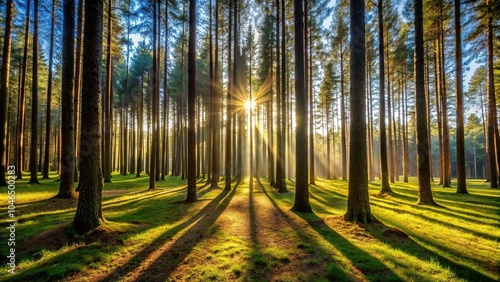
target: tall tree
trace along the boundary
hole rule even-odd
[[[226,136],[225,169],[225,190],[231,190],[231,177],[233,162],[232,164],[231,145],[232,135],[231,124],[231,120],[233,108],[232,103],[232,97],[231,70],[231,66],[232,62],[231,58],[232,42],[232,10],[233,0],[229,0],[229,8],[228,12],[229,16],[228,35],[228,50],[227,54],[228,66],[228,87],[226,103]]]
[[[74,138],[73,105],[74,99],[73,95],[74,85],[74,41],[75,19],[75,0],[68,0],[63,2],[64,17],[63,36],[62,40],[63,44],[62,57],[63,55],[62,78],[62,96],[61,100],[62,104],[61,129],[61,146],[62,150],[61,169],[61,180],[59,190],[57,197],[64,198],[69,198],[74,197],[74,173],[75,161]]]
[[[383,0],[379,0],[378,5],[378,26],[379,32],[378,36],[379,50],[379,116],[380,127],[379,131],[380,137],[380,162],[381,184],[381,193],[392,193],[389,182],[387,151],[386,121],[386,109],[385,102],[386,98],[385,93],[385,69],[384,46],[384,33],[383,10]]]
[[[278,190],[278,192],[282,193],[287,192],[285,180],[285,164],[284,159],[285,157],[284,134],[282,134],[282,129],[284,131],[284,127],[282,128],[282,124],[281,119],[283,118],[280,113],[281,109],[281,104],[286,102],[282,98],[282,91],[284,91],[285,85],[281,85],[281,77],[285,77],[285,72],[281,73],[280,62],[282,59],[280,56],[280,0],[276,0],[276,90],[277,112],[276,116],[277,130],[277,147],[276,170],[276,181],[275,185]],[[284,23],[284,17],[282,20]],[[283,38],[286,36],[283,34]]]
[[[76,213],[73,222],[73,226],[77,232],[83,234],[101,225],[104,220],[102,212],[102,191],[103,185],[101,163],[101,137],[99,133],[101,105],[100,101],[101,97],[101,88],[100,84],[101,78],[102,49],[103,17],[103,0],[96,0],[85,2],[85,14],[83,52],[82,84],[86,86],[82,88],[82,110],[81,115],[83,120],[80,144],[80,176],[79,189],[80,193]]]
[[[83,12],[84,0],[79,0],[78,3],[77,35],[76,44],[76,54],[75,71],[74,94],[74,130],[75,162],[75,171],[74,169],[75,182],[79,181],[78,180],[78,173],[79,135],[79,129],[80,125],[79,118],[80,106],[81,74],[82,47],[83,37]]]
[[[350,64],[350,131],[349,176],[347,210],[344,216],[345,220],[365,223],[369,223],[373,221],[369,203],[368,186],[367,159],[366,136],[366,91],[365,87],[366,83],[365,54],[365,5],[364,0],[350,0],[350,47],[351,51]]]
[[[215,0],[215,46],[213,80],[213,101],[212,99],[213,106],[212,127],[213,131],[212,150],[212,178],[211,187],[213,188],[218,187],[219,178],[220,172],[220,135],[220,120],[221,116],[219,111],[221,102],[221,97],[219,79],[219,0]]]
[[[7,121],[6,117],[7,109],[7,98],[9,94],[10,64],[12,37],[12,28],[14,4],[13,0],[6,0],[5,26],[3,44],[1,77],[0,86],[0,186],[7,186],[5,175],[8,161],[6,157],[6,145]],[[19,167],[16,169],[20,170],[23,168]]]
[[[414,19],[415,41],[415,54],[414,65],[415,87],[416,118],[417,142],[417,162],[418,184],[419,188],[418,195],[418,204],[428,205],[429,204],[435,204],[432,194],[430,180],[429,158],[427,122],[426,103],[424,75],[424,46],[423,11],[423,0],[414,0]]]
[[[308,108],[306,83],[305,76],[305,64],[304,45],[303,0],[294,0],[294,11],[295,37],[294,41],[295,51],[295,84],[296,106],[296,182],[295,201],[292,210],[300,212],[312,212],[309,200],[308,177],[308,154],[307,133],[308,121],[307,112]]]
[[[49,59],[47,87],[46,119],[45,142],[44,162],[43,169],[43,179],[49,179],[49,169],[50,147],[50,141],[51,109],[52,91],[53,69],[53,64],[54,42],[54,34],[56,15],[56,0],[52,0],[51,25],[49,49]],[[64,70],[63,73],[64,76]]]
[[[27,65],[28,53],[29,41],[30,13],[31,1],[26,1],[26,20],[24,36],[23,56],[22,61],[21,72],[20,91],[18,101],[18,114],[17,125],[16,140],[17,138],[16,147],[16,167],[18,168],[16,171],[17,175],[17,179],[22,179],[22,172],[24,168],[24,137],[25,125],[26,93],[26,87]]]
[[[156,98],[158,85],[157,76],[158,69],[157,58],[158,54],[157,43],[157,0],[154,0],[153,3],[153,40],[152,44],[153,48],[152,77],[152,116],[152,135],[151,150],[149,156],[150,165],[149,166],[149,190],[153,190],[156,189],[156,172],[157,170],[156,163],[158,145],[156,141],[156,137],[158,134],[158,129],[156,121],[158,114],[157,110],[159,107],[157,104],[157,100]]]
[[[196,0],[189,0],[189,32],[188,55],[188,169],[187,174],[188,182],[186,202],[194,202],[197,200],[196,187],[196,115],[195,109],[196,105],[196,88],[195,90],[196,82],[195,83],[196,75]]]
[[[104,182],[109,183],[111,182],[112,164],[112,140],[113,135],[112,130],[112,122],[113,118],[112,113],[113,103],[112,105],[113,97],[113,88],[112,84],[113,74],[113,59],[111,47],[113,33],[112,10],[112,0],[108,0],[107,23],[107,32],[106,55],[106,89],[104,97],[104,126],[103,130],[104,134],[103,166]]]
[[[461,17],[460,0],[455,0],[455,48],[456,56],[455,60],[456,84],[456,119],[457,127],[456,131],[457,165],[457,193],[463,194],[467,194],[466,179],[465,147],[464,136],[464,111],[463,88],[462,52],[461,22]]]
[[[29,184],[39,184],[38,177],[38,168],[37,164],[38,148],[37,144],[38,138],[38,91],[39,85],[38,66],[39,60],[38,56],[39,50],[39,38],[38,40],[39,32],[39,0],[34,0],[34,19],[33,50],[33,54],[32,61],[33,59],[32,80],[32,98],[31,119],[30,152],[30,158],[29,162],[30,170],[30,177]]]
[[[487,39],[487,102],[488,106],[487,115],[487,149],[489,160],[489,168],[490,188],[498,188],[498,175],[497,164],[496,145],[500,140],[495,136],[498,129],[496,129],[497,125],[496,102],[494,81],[493,46],[493,22],[492,5],[491,0],[487,0],[487,4],[488,10],[486,27]]]

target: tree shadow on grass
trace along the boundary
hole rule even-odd
[[[197,214],[186,221],[170,229],[161,235],[154,241],[131,259],[108,275],[103,281],[110,281],[119,280],[130,274],[134,275],[133,271],[142,271],[138,275],[135,280],[140,280],[149,281],[167,278],[179,264],[206,235],[209,228],[216,220],[225,209],[234,195],[235,189],[231,191],[223,191]],[[190,225],[193,225],[184,233],[169,247],[162,251],[162,246],[170,241],[173,236]],[[139,268],[142,263],[153,255],[157,257],[143,268]],[[188,205],[183,203],[177,203],[181,205]],[[159,251],[161,253],[152,254]]]
[[[324,222],[324,220],[313,213],[308,214],[296,213],[299,216],[308,222],[311,227],[335,248],[340,251],[343,255],[351,261],[355,267],[361,271],[369,281],[405,281],[395,273],[382,262],[365,251],[355,245],[334,230]]]
[[[498,281],[471,268],[449,259],[419,244],[409,237],[403,240],[396,238],[389,233],[389,235],[383,231],[388,229],[383,223],[377,223],[366,226],[365,230],[380,241],[392,247],[392,248],[401,250],[416,257],[421,260],[427,260],[436,259],[444,268],[448,268],[459,277],[467,279],[469,281]],[[426,244],[445,251],[449,253],[453,253],[453,249],[444,247],[424,238],[419,237],[417,238]]]
[[[401,204],[406,205],[419,210],[424,210],[439,213],[443,215],[455,218],[459,218],[468,221],[473,221],[480,224],[489,224],[484,222],[477,219],[476,218],[480,217],[489,220],[494,220],[499,221],[499,219],[483,214],[477,213],[467,210],[463,210],[468,208],[461,206],[462,210],[457,210],[451,207],[457,207],[457,201],[453,204],[446,202],[447,206],[440,205],[439,207],[433,206],[419,205],[415,204],[416,201],[417,200],[411,197],[399,195],[393,195],[393,198],[386,200]],[[408,198],[412,200],[416,200],[412,203],[403,200]],[[386,202],[380,198],[376,198],[384,202]],[[467,215],[471,217],[463,216]],[[397,200],[399,199],[404,199],[402,200]]]
[[[308,226],[311,225],[315,231],[318,231],[311,223],[309,218],[307,218],[306,214],[294,213],[306,220],[310,224],[305,226],[301,226],[295,221],[285,212],[283,210],[270,195],[263,185],[259,183],[260,188],[262,189],[264,193],[275,208],[283,217],[289,225],[293,227],[301,239],[303,243],[297,246],[300,248],[307,248],[304,246],[308,246],[313,249],[315,254],[320,257],[325,257],[329,258],[324,262],[323,268],[325,271],[326,278],[331,281],[345,281],[360,280],[352,273],[346,271],[346,267],[334,259],[329,251],[323,248],[316,238],[308,234],[306,230]],[[383,274],[388,278],[393,278],[393,280],[389,279],[383,281],[403,281],[390,270],[385,268],[394,275],[390,276]],[[355,267],[359,268],[359,265],[348,255],[345,256],[351,261]],[[348,252],[363,251],[349,243],[354,248]],[[335,244],[327,240],[333,247],[343,253]],[[376,260],[376,259],[368,255],[365,259],[369,261]],[[314,213],[309,216],[317,217]],[[347,240],[342,237],[343,240],[347,241]],[[324,238],[326,237],[320,233]]]
[[[461,226],[458,226],[450,222],[438,220],[432,217],[406,210],[381,205],[372,201],[371,204],[380,208],[390,210],[398,214],[402,214],[405,213],[410,214],[414,216],[436,224],[445,226],[449,228],[460,230],[488,239],[496,242],[499,238],[498,237],[475,230]]]

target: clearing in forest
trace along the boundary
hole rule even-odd
[[[486,188],[482,182],[469,182],[470,195],[458,195],[451,189],[433,187],[435,198],[443,207],[416,206],[416,182],[393,184],[394,195],[378,196],[378,182],[370,184],[371,208],[381,223],[364,226],[343,221],[342,216],[346,205],[347,181],[319,180],[311,188],[310,200],[315,214],[299,214],[291,211],[294,189],[292,182],[288,182],[289,193],[279,194],[263,180],[261,184],[254,182],[254,190],[250,192],[246,178],[234,190],[211,189],[201,180],[198,187],[199,201],[193,204],[182,203],[186,190],[185,182],[176,177],[159,182],[156,191],[147,191],[147,178],[114,175],[112,184],[106,185],[103,197],[103,211],[108,223],[86,236],[79,236],[67,231],[74,214],[77,200],[51,199],[57,189],[57,183],[47,179],[41,186],[30,186],[21,182],[18,186],[18,221],[17,236],[19,261],[16,275],[8,275],[5,266],[0,275],[0,280],[23,281],[238,281],[492,281],[499,279],[500,260],[497,255],[499,245],[500,204],[499,191]],[[6,221],[4,204],[2,208],[2,222]],[[2,233],[2,242],[7,237]]]

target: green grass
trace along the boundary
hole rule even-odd
[[[107,222],[102,228],[85,236],[76,235],[67,229],[75,214],[76,200],[52,199],[59,185],[54,174],[49,180],[41,180],[41,185],[28,185],[26,180],[18,181],[16,187],[16,247],[17,271],[15,275],[8,275],[5,256],[1,257],[0,280],[19,281],[40,281],[95,277],[120,280],[135,272],[137,267],[146,263],[147,272],[136,276],[137,280],[167,279],[166,274],[177,280],[212,281],[430,281],[494,281],[500,279],[500,190],[489,189],[484,181],[468,181],[469,195],[456,194],[454,188],[441,188],[433,183],[433,195],[441,207],[417,206],[417,187],[415,178],[408,183],[397,182],[391,185],[395,195],[378,196],[379,182],[371,183],[369,189],[372,212],[381,223],[364,226],[344,222],[341,218],[346,208],[347,181],[319,179],[316,185],[310,186],[310,199],[314,214],[294,213],[290,211],[294,198],[293,182],[287,183],[290,193],[279,194],[263,182],[262,188],[255,184],[255,194],[249,193],[246,178],[235,191],[229,193],[199,185],[199,202],[192,204],[179,203],[185,198],[186,182],[177,178],[168,177],[166,181],[158,182],[156,191],[147,191],[148,178],[113,174],[112,183],[104,185],[103,210]],[[261,223],[262,208],[275,215],[265,220],[276,218],[287,225],[285,229],[259,233],[255,226]],[[0,224],[7,226],[6,187],[1,187]],[[250,234],[240,234],[232,227],[219,225],[219,220],[226,215],[226,222],[234,221],[249,230]],[[6,232],[1,232],[0,250],[3,255],[8,251]],[[240,210],[234,201],[250,199],[248,210]],[[402,235],[394,229],[404,231],[408,236]]]

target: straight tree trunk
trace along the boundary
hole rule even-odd
[[[213,79],[214,86],[213,90],[214,96],[212,103],[213,103],[214,110],[212,118],[213,128],[213,138],[211,151],[212,155],[212,175],[211,188],[218,188],[218,185],[220,173],[220,156],[221,134],[219,134],[221,127],[220,118],[221,120],[221,113],[220,109],[222,105],[221,100],[221,92],[219,81],[219,0],[215,0],[215,51]]]
[[[33,54],[32,93],[31,125],[30,142],[30,177],[29,184],[39,184],[38,177],[37,159],[38,149],[37,143],[38,139],[38,50],[39,46],[38,37],[39,4],[38,0],[34,0],[34,21],[33,50]]]
[[[157,58],[158,54],[157,45],[157,0],[153,0],[153,54],[152,79],[152,90],[151,94],[152,102],[151,125],[152,129],[151,136],[151,147],[149,157],[149,190],[156,190],[156,171],[157,145],[156,139],[157,131],[156,118],[158,114],[157,109],[156,97],[158,84],[157,77],[158,66],[157,65]]]
[[[305,62],[304,45],[303,3],[302,0],[294,0],[294,8],[295,40],[294,44],[295,48],[295,84],[296,106],[296,186],[295,201],[292,210],[299,212],[310,213],[312,210],[309,201],[308,176],[308,161],[307,130],[308,123],[307,110],[307,93],[305,71],[306,66]]]
[[[347,206],[347,210],[344,216],[344,220],[366,223],[371,223],[373,219],[370,208],[368,190],[367,161],[366,138],[366,100],[365,85],[366,81],[365,60],[365,7],[364,0],[350,0],[350,46],[351,52],[350,67],[350,147],[348,195]]]
[[[23,57],[22,61],[21,80],[19,99],[17,130],[16,139],[17,139],[16,150],[16,157],[17,161],[16,167],[17,179],[22,179],[23,177],[22,172],[25,168],[24,161],[24,135],[26,118],[25,114],[26,104],[26,84],[27,62],[28,57],[30,16],[30,7],[31,1],[27,1],[26,4],[26,20],[24,38]]]
[[[8,131],[6,114],[7,110],[7,97],[9,94],[10,64],[12,40],[12,28],[14,4],[12,0],[7,0],[6,3],[4,36],[2,58],[2,63],[0,87],[0,186],[7,186],[6,177],[6,172],[9,168],[8,165],[9,161],[7,157],[8,153],[7,150],[8,148],[7,143],[8,139],[6,137]],[[17,167],[18,172],[23,168]]]
[[[60,184],[59,191],[56,197],[63,198],[71,198],[75,197],[74,186],[74,169],[75,165],[74,134],[73,108],[74,94],[74,71],[75,67],[74,62],[74,55],[75,5],[74,0],[64,1],[63,7],[64,13],[63,40],[63,51],[62,55],[63,59],[62,74],[61,102],[62,106],[61,127],[61,131],[62,135],[61,140],[62,152],[61,167]]]
[[[77,23],[76,56],[75,71],[74,94],[74,133],[75,155],[74,181],[78,183],[78,179],[79,161],[79,132],[80,124],[79,120],[80,112],[80,106],[81,72],[82,49],[83,35],[83,8],[85,0],[79,0],[78,3],[78,19]]]
[[[164,98],[163,105],[164,113],[163,117],[164,125],[163,135],[162,172],[162,180],[165,180],[165,176],[168,175],[169,167],[168,162],[169,164],[169,101],[168,78],[168,27],[169,29],[168,20],[168,12],[169,14],[168,5],[168,1],[166,1],[165,6],[165,40],[164,71]]]
[[[414,10],[415,48],[415,62],[414,66],[415,86],[416,110],[417,144],[417,158],[418,180],[418,185],[419,189],[418,194],[418,204],[427,205],[434,205],[435,203],[433,199],[430,182],[429,157],[427,129],[426,99],[425,95],[424,68],[424,56],[423,5],[422,0],[414,0]]]
[[[143,143],[144,139],[143,120],[143,113],[144,101],[143,103],[144,97],[143,98],[144,90],[143,88],[144,84],[144,75],[141,75],[141,80],[140,84],[139,97],[140,104],[137,110],[138,114],[138,142],[137,140],[138,145],[138,149],[136,165],[137,165],[136,172],[136,177],[140,177],[143,167],[143,149],[144,145]]]
[[[378,5],[378,23],[379,35],[378,33],[379,49],[379,111],[380,119],[379,117],[380,128],[379,132],[380,144],[380,154],[381,188],[380,193],[394,193],[390,187],[388,170],[387,147],[386,124],[386,120],[385,113],[386,109],[385,102],[386,98],[385,93],[385,69],[384,46],[384,33],[383,10],[383,0],[379,0]]]
[[[345,85],[344,64],[344,60],[343,47],[341,42],[340,51],[340,69],[341,75],[340,73],[341,79],[341,107],[340,105],[341,111],[341,135],[342,165],[342,180],[347,180],[347,147],[346,134],[347,128],[346,124],[345,101],[345,90],[344,92]]]
[[[455,10],[455,50],[456,56],[455,60],[456,76],[456,124],[456,137],[457,159],[457,193],[464,194],[468,194],[466,184],[466,172],[465,153],[464,130],[464,112],[463,89],[462,51],[461,28],[461,17],[460,0],[454,0]],[[474,147],[474,154],[475,152],[475,145]]]
[[[193,202],[197,201],[196,186],[196,131],[195,126],[196,122],[195,118],[196,94],[195,90],[196,68],[196,0],[190,0],[189,15],[189,35],[188,58],[188,114],[189,118],[188,131],[188,180],[187,195],[186,202]]]
[[[278,190],[279,193],[287,192],[285,180],[285,175],[284,171],[285,165],[285,144],[284,140],[285,135],[283,134],[284,130],[284,123],[282,123],[282,118],[284,122],[283,110],[280,114],[282,108],[282,104],[285,105],[284,95],[281,93],[284,93],[285,84],[281,84],[283,78],[285,78],[284,69],[281,68],[280,61],[284,64],[284,51],[281,58],[280,55],[281,47],[280,49],[280,0],[276,0],[276,86],[277,108],[276,123],[277,121],[277,147],[276,170],[276,182],[275,186]],[[284,40],[285,35],[283,32],[282,36]],[[281,18],[282,22],[284,23],[285,19]]]
[[[104,162],[103,166],[104,180],[105,183],[111,183],[112,163],[112,152],[111,148],[112,136],[112,123],[113,119],[112,112],[112,95],[113,97],[112,88],[112,74],[113,66],[111,50],[112,38],[113,35],[112,30],[112,0],[108,0],[107,26],[107,30],[106,71],[106,84],[104,118],[105,116],[104,125],[104,156],[103,154]]]
[[[43,179],[49,179],[49,170],[50,148],[50,135],[51,113],[51,102],[52,94],[53,62],[54,36],[55,18],[55,13],[56,1],[54,0],[52,1],[51,24],[51,28],[49,48],[49,62],[48,71],[47,94],[46,116],[45,131],[45,143],[43,171]]]
[[[225,166],[225,190],[231,190],[231,185],[232,165],[233,167],[231,151],[232,141],[231,123],[232,111],[233,108],[232,103],[232,96],[231,69],[232,62],[231,58],[232,36],[232,10],[233,0],[229,0],[229,9],[228,14],[229,14],[228,37],[228,89],[226,103],[226,141]]]
[[[487,31],[487,82],[487,102],[488,106],[487,115],[487,146],[486,146],[489,159],[489,168],[490,188],[498,188],[498,183],[497,158],[495,150],[496,142],[500,142],[500,140],[495,140],[495,129],[497,116],[496,115],[496,101],[494,83],[494,75],[493,52],[493,30],[492,26],[493,22],[492,9],[492,5],[491,1],[487,1],[488,8]]]
[[[287,115],[286,100],[287,102],[286,93],[286,39],[285,30],[286,26],[285,9],[285,0],[281,0],[281,35],[282,33],[281,42],[281,95],[281,136],[282,134],[281,141],[281,155],[279,156],[281,160],[281,165],[282,185],[279,189],[279,192],[287,192],[286,183],[285,179],[286,179],[285,169],[286,167],[286,133]]]
[[[451,187],[451,175],[450,152],[450,146],[448,122],[447,100],[446,87],[445,63],[444,44],[444,33],[442,3],[440,6],[440,33],[439,46],[441,69],[441,73],[440,71],[442,77],[440,82],[442,91],[441,92],[442,117],[443,143],[443,187]]]
[[[79,184],[80,192],[77,209],[73,222],[73,226],[78,233],[83,234],[99,226],[103,223],[104,219],[102,212],[102,187],[103,189],[100,149],[101,144],[100,140],[99,125],[99,120],[101,108],[100,97],[101,62],[102,48],[102,33],[103,1],[93,1],[86,4],[85,23],[85,38],[83,52],[83,69],[82,84],[86,86],[82,90],[82,111],[81,116],[85,121],[82,125],[80,148],[80,168],[81,178]]]

